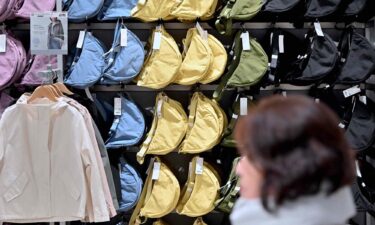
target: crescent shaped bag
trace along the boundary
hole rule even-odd
[[[203,84],[207,84],[212,82],[220,78],[224,72],[226,67],[228,58],[227,53],[224,47],[221,42],[212,35],[208,33],[208,43],[211,49],[213,56],[213,60],[211,64],[210,68],[206,75],[200,81],[199,79],[199,83]]]
[[[154,30],[152,35],[149,40],[149,51],[142,69],[140,73],[136,79],[138,86],[146,87],[154,89],[160,89],[165,87],[174,81],[182,62],[182,57],[178,47],[175,41],[172,36],[167,33],[164,28],[160,25]],[[158,37],[160,41],[159,49],[153,49],[154,40]]]
[[[201,18],[202,20],[206,20],[210,18],[214,13],[216,6],[218,2],[217,0],[207,0],[203,1],[191,0],[182,0],[182,1],[171,13],[171,15],[182,21],[195,21],[197,18]]]
[[[259,13],[263,5],[263,0],[226,0],[224,6],[216,20],[215,24],[216,28],[221,34],[230,35],[232,32],[232,25],[235,20],[242,21],[246,21],[252,18]]]
[[[174,210],[178,202],[180,194],[180,188],[178,180],[166,164],[164,164],[157,156],[150,164],[148,170],[148,175],[144,185],[140,199],[137,204],[136,208],[134,210],[128,225],[137,225],[142,224],[146,222],[147,218],[160,218],[168,214]]]
[[[177,76],[174,82],[178,84],[185,85],[191,85],[196,83],[207,75],[210,69],[211,65],[213,61],[213,54],[208,42],[208,38],[206,39],[202,37],[199,33],[197,28],[192,28],[188,30],[186,39],[183,40],[184,47],[183,60],[178,72]]]
[[[15,16],[18,17],[26,19],[30,19],[31,14],[35,12],[45,12],[52,11],[55,7],[56,1],[54,0],[42,0],[44,1],[36,0],[23,0],[19,1],[17,9],[15,11]]]
[[[228,67],[228,71],[223,75],[219,85],[215,91],[213,95],[216,100],[220,99],[226,87],[242,87],[251,86],[257,84],[263,77],[267,73],[268,67],[268,57],[261,45],[253,38],[249,36],[249,43],[250,49],[245,50],[243,46],[243,41],[242,39],[243,35],[248,35],[247,31],[239,31],[236,36],[233,44],[232,49],[233,55]]]
[[[102,21],[115,20],[119,18],[127,18],[131,17],[131,11],[136,5],[138,1],[136,0],[104,0],[103,6],[100,11],[97,17],[99,19],[98,20]]]
[[[187,116],[180,103],[170,98],[164,93],[159,93],[156,98],[156,103],[154,109],[154,116],[151,128],[147,135],[146,140],[142,144],[140,150],[137,154],[137,161],[142,164],[145,156],[148,154],[160,155],[164,155],[169,153],[178,148],[178,147],[185,136],[187,129]]]
[[[85,34],[82,49],[76,49],[76,53],[72,63],[68,71],[64,81],[66,84],[76,88],[84,89],[93,85],[101,78],[106,64],[104,59],[105,47],[97,38],[93,36],[91,32],[85,32]]]
[[[342,2],[342,0],[307,0],[306,5],[306,10],[305,17],[312,18],[319,18],[323,17],[328,16],[334,13],[339,9],[340,5]]]
[[[115,149],[133,146],[139,143],[142,138],[143,138],[146,128],[144,116],[138,107],[130,98],[123,95],[119,95],[119,98],[121,106],[121,113],[116,113],[112,124],[110,128],[108,141],[107,139],[106,144],[107,149]],[[111,107],[109,110],[109,113],[114,114],[115,109]]]
[[[132,209],[137,203],[140,197],[142,190],[143,182],[140,176],[136,170],[129,164],[128,164],[123,156],[122,155],[119,159],[119,169],[120,169],[119,173],[120,179],[121,195],[121,199],[119,199],[119,209],[118,211],[122,212],[126,212]]]
[[[171,11],[175,9],[178,5],[180,1],[178,0],[139,0],[135,7],[131,10],[131,16],[135,18],[139,19],[145,22],[149,22],[158,21],[159,19],[166,20],[170,20],[175,18],[171,15]]]
[[[215,206],[214,204],[217,200],[219,196],[220,183],[220,179],[217,173],[211,165],[203,161],[203,159],[195,156],[192,160],[190,165],[188,179],[181,193],[181,197],[178,204],[176,208],[176,212],[181,215],[185,215],[191,217],[197,217],[202,216],[214,210]]]
[[[83,0],[65,0],[63,6],[63,10],[68,12],[68,15],[69,21],[79,23],[79,22],[83,22],[96,16],[100,11],[104,3],[104,0],[89,0],[91,1]]]
[[[23,73],[25,74],[23,78],[22,79],[21,84],[25,85],[29,85],[36,86],[43,84],[48,80],[40,74],[41,72],[50,70],[57,69],[57,56],[53,55],[54,56],[40,55],[35,55],[30,58],[29,62],[29,66],[25,72]]]
[[[115,30],[114,39],[112,47],[105,55],[105,60],[106,64],[100,83],[105,84],[111,84],[128,83],[134,79],[138,75],[142,68],[144,61],[144,48],[142,43],[136,35],[128,29],[118,20]],[[121,46],[121,39],[122,31],[126,38],[126,46]]]
[[[305,43],[303,47],[301,47],[301,51],[297,58],[293,64],[294,65],[290,72],[286,76],[286,82],[291,83],[297,85],[305,85],[314,84],[328,77],[335,69],[337,65],[338,59],[338,50],[334,42],[328,34],[324,33],[324,36],[318,36],[314,30],[310,30],[306,36]]]
[[[186,133],[186,136],[180,147],[179,153],[183,153],[196,154],[209,150],[219,143],[221,139],[223,132],[227,125],[227,118],[224,112],[220,107],[217,102],[208,98],[200,92],[194,92],[189,108],[188,129]]]
[[[353,27],[348,27],[343,34],[338,48],[340,52],[339,70],[335,83],[342,84],[358,84],[366,80],[371,75],[375,68],[375,50],[372,44],[368,40],[367,38],[361,35],[355,31]]]

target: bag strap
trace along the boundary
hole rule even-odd
[[[184,206],[189,199],[191,195],[194,188],[196,175],[195,173],[196,167],[197,157],[194,157],[191,162],[191,166],[189,168],[189,172],[187,181],[184,187],[183,195],[180,200],[179,202],[179,206],[182,207]]]
[[[153,182],[152,177],[154,162],[160,162],[160,159],[157,157],[155,157],[155,159],[151,161],[147,171],[148,171],[148,176],[147,176],[145,184],[140,197],[136,206],[129,221],[129,225],[139,225],[144,223],[147,221],[142,221],[141,218],[140,212],[146,199],[151,195],[152,191]]]
[[[230,17],[230,15],[231,11],[237,0],[228,0],[225,7],[223,9],[215,23],[215,25],[220,34],[223,34],[230,35],[232,30],[232,20]]]
[[[137,157],[137,161],[141,164],[143,164],[144,160],[144,158],[146,155],[151,142],[155,134],[157,126],[159,115],[161,112],[158,111],[162,111],[163,104],[165,100],[163,99],[167,96],[162,93],[158,95],[156,99],[156,104],[154,108],[154,116],[153,120],[152,125],[145,141],[144,141],[140,150],[137,154],[136,157]],[[161,105],[159,109],[159,104],[161,104]]]
[[[226,74],[223,75],[218,86],[214,92],[213,95],[213,99],[215,99],[218,103],[222,97],[223,93],[227,86],[229,80],[237,67],[239,63],[242,51],[241,35],[238,33],[234,41],[232,49],[234,55],[232,61]]]
[[[190,134],[195,122],[197,110],[200,95],[202,95],[203,94],[199,92],[195,92],[193,96],[190,103],[189,107],[188,124],[188,128],[186,132],[185,137],[188,137]],[[182,147],[183,146],[186,139],[180,144],[179,148],[178,146],[179,151],[181,151]]]

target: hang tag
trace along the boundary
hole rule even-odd
[[[277,68],[278,55],[272,55],[271,58],[270,68]]]
[[[251,49],[250,43],[250,39],[248,31],[244,32],[241,35],[243,50],[246,51],[250,51]]]
[[[161,45],[161,43],[162,33],[158,31],[159,32],[155,32],[153,44],[153,48],[151,49],[155,50],[159,50]]]
[[[154,162],[153,168],[152,179],[153,180],[158,180],[160,175],[160,173],[161,163],[159,162]]]
[[[365,96],[360,96],[359,99],[363,104],[367,105],[367,97]]]
[[[120,46],[122,47],[126,47],[127,45],[127,33],[128,33],[126,28],[122,28],[121,31],[121,37]]]
[[[0,53],[2,53],[6,52],[6,36],[5,34],[1,34],[0,37]]]
[[[284,53],[284,35],[279,35],[279,53]]]
[[[241,99],[240,97],[240,115],[243,116],[247,115],[248,105],[248,99],[246,97],[242,97]]]
[[[85,39],[86,31],[80,31],[79,36],[77,43],[76,48],[81,49],[82,49],[84,40]]]
[[[195,173],[199,175],[203,174],[203,165],[204,159],[199,157],[200,158],[197,158],[196,164]]]
[[[282,91],[282,95],[283,97],[287,97],[287,92],[286,91]]]
[[[318,22],[314,22],[314,24],[315,30],[318,36],[324,37],[324,34],[322,30],[321,24]]]
[[[232,114],[232,118],[234,119],[238,119],[238,115],[236,114]]]
[[[121,116],[122,112],[121,106],[122,108],[121,99],[122,98],[117,97],[115,98],[114,99],[114,115],[117,116]]]
[[[338,126],[339,126],[339,128],[345,129],[345,125],[344,124],[340,122]]]
[[[163,100],[160,99],[157,104],[157,115],[160,119],[162,116],[162,110]]]
[[[361,88],[360,90],[359,86],[355,86],[350,88],[349,88],[343,91],[344,97],[347,98],[361,92]]]

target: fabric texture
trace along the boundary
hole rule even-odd
[[[109,214],[103,189],[98,162],[94,152],[93,141],[86,129],[85,121],[80,112],[63,101],[52,102],[47,99],[40,99],[39,103],[32,104],[18,103],[8,108],[0,121],[0,135],[1,139],[0,157],[1,173],[5,175],[0,177],[0,193],[4,197],[0,199],[0,217],[6,222],[42,222],[76,220],[85,220],[87,216],[95,222],[109,221]],[[91,212],[87,211],[86,206],[94,207]],[[17,117],[18,121],[13,121],[11,117]],[[41,195],[37,193],[46,193],[46,195]]]

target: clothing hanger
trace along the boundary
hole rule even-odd
[[[59,94],[55,88],[50,85],[45,85],[46,88],[50,90],[53,95],[57,98],[63,96]]]
[[[67,95],[74,95],[74,93],[69,90],[63,83],[59,83],[59,82],[57,83],[51,84],[63,93]]]
[[[47,85],[51,88],[57,93],[58,97],[61,97],[65,95],[60,91],[60,89],[52,84],[51,85]]]
[[[40,86],[36,88],[30,97],[27,101],[27,103],[30,103],[35,100],[39,98],[47,98],[52,101],[55,102],[57,102],[57,99],[52,92],[52,91],[45,86]]]

